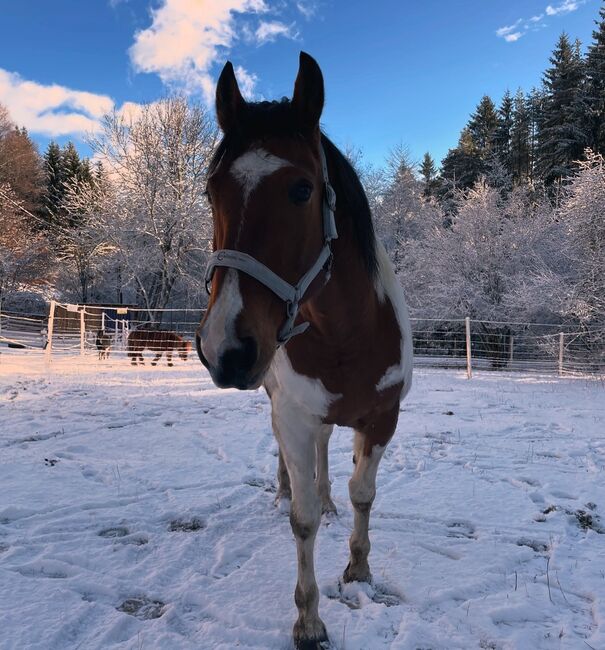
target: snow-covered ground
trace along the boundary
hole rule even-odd
[[[26,370],[17,352],[0,355],[0,648],[5,649],[288,649],[294,620],[295,546],[286,514],[273,506],[277,449],[271,433],[268,400],[263,392],[217,391],[197,361],[177,362],[174,368],[130,368],[125,361],[110,362],[57,360],[49,374],[37,360]],[[335,649],[605,649],[605,515],[605,386],[597,381],[565,380],[524,375],[479,374],[469,381],[459,372],[420,370],[401,414],[399,429],[382,462],[371,525],[373,585],[338,585],[347,560],[352,517],[346,485],[351,469],[351,432],[336,430],[330,453],[333,494],[340,515],[323,520],[317,542],[317,575],[321,593],[320,610]]]

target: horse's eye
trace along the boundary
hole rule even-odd
[[[292,186],[289,191],[289,197],[292,202],[298,205],[301,205],[307,202],[310,198],[313,190],[313,186],[309,182],[305,180],[301,180]]]

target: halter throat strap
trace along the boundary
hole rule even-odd
[[[217,250],[210,256],[206,270],[205,279],[206,290],[210,293],[210,283],[216,267],[226,267],[236,269],[254,278],[278,296],[286,305],[286,318],[278,334],[278,345],[285,344],[290,338],[305,331],[310,326],[307,321],[294,326],[300,305],[308,288],[323,269],[327,270],[324,285],[329,281],[332,259],[331,242],[338,237],[334,215],[336,200],[336,195],[329,181],[327,163],[323,147],[320,143],[320,156],[323,179],[323,198],[322,207],[324,243],[316,261],[300,279],[296,285],[291,285],[265,265],[246,253],[228,249]]]

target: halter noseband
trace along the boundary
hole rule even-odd
[[[210,294],[210,284],[215,267],[229,267],[243,272],[259,281],[286,303],[286,319],[278,334],[278,345],[284,344],[292,337],[305,331],[309,326],[308,321],[294,326],[301,301],[310,285],[325,266],[327,273],[325,284],[329,280],[332,260],[331,241],[338,237],[334,215],[336,195],[329,181],[326,158],[323,147],[320,143],[320,156],[322,168],[324,193],[322,210],[323,216],[323,230],[324,244],[315,262],[294,287],[288,283],[263,264],[250,255],[236,250],[222,249],[216,251],[210,256],[206,270],[205,279],[206,290]]]

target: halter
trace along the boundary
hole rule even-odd
[[[329,181],[326,158],[323,146],[320,144],[320,156],[322,169],[324,194],[322,207],[324,244],[315,262],[294,287],[266,266],[248,254],[236,250],[224,249],[216,251],[210,256],[206,270],[205,279],[206,290],[210,294],[210,284],[215,267],[227,267],[236,269],[256,279],[286,303],[286,319],[278,334],[277,340],[279,345],[285,344],[290,338],[303,332],[309,327],[309,322],[304,322],[294,326],[301,300],[313,281],[324,267],[327,273],[324,285],[329,281],[333,255],[331,249],[331,242],[338,237],[334,215],[336,195]]]

